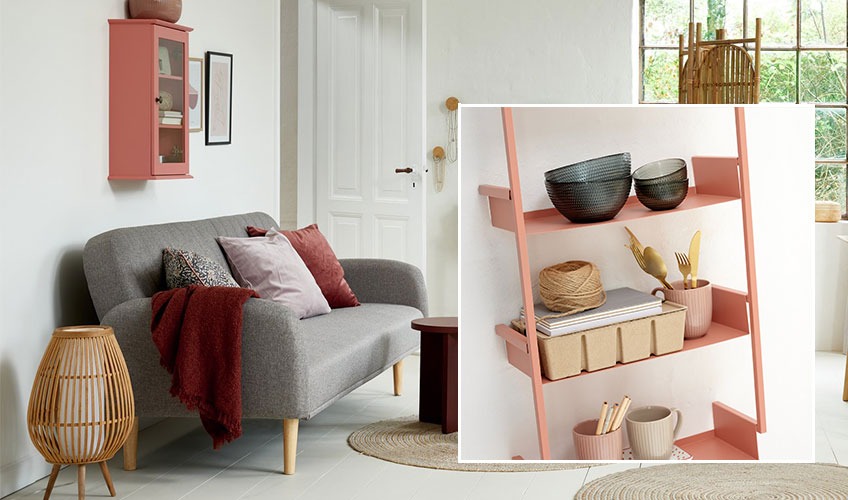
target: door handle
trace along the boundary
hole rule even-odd
[[[407,168],[397,168],[395,169],[395,173],[399,173],[397,174],[404,173],[409,174],[413,173],[414,170],[410,167],[405,167]]]

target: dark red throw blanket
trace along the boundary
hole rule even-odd
[[[259,297],[253,290],[233,287],[206,287],[195,285],[156,293],[153,297],[151,330],[154,342],[160,353],[160,362],[172,376],[171,394],[178,397],[191,410],[197,409],[204,427],[213,439],[213,446],[216,450],[223,444],[237,438],[242,434],[241,419],[242,412],[241,395],[241,357],[242,307],[249,297]]]

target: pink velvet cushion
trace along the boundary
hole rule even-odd
[[[358,306],[360,303],[344,278],[344,271],[336,256],[325,237],[319,230],[316,223],[295,231],[281,231],[289,240],[315,279],[323,294],[332,308],[340,308]],[[248,225],[246,229],[250,236],[263,236],[267,230]]]
[[[243,238],[219,237],[218,242],[224,250],[236,280],[240,285],[254,289],[262,298],[277,301],[289,307],[302,319],[330,312],[330,307],[312,275],[299,255],[285,236],[271,229],[264,238]]]

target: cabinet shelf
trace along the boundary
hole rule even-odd
[[[183,125],[178,125],[162,124],[158,124],[159,128],[168,129],[182,129],[183,127]]]
[[[619,214],[612,220],[593,223],[575,223],[570,221],[553,208],[524,212],[525,232],[529,235],[541,234],[582,228],[600,225],[623,223],[644,218],[652,217],[726,203],[738,200],[738,197],[733,197],[704,194],[698,194],[696,186],[691,186],[686,198],[681,205],[674,209],[666,211],[652,211],[641,204],[635,196],[630,196]],[[501,200],[490,198],[490,207],[493,226],[514,232],[515,228],[511,217],[505,218],[501,216],[501,212],[497,207]]]
[[[759,459],[755,430],[756,421],[720,402],[714,401],[712,405],[713,418],[715,425],[713,429],[678,439],[674,444],[690,455],[693,460],[721,460],[750,461]],[[523,460],[523,456],[514,456],[513,460]]]
[[[606,372],[618,368],[622,368],[657,359],[664,358],[727,341],[746,336],[749,333],[738,330],[716,323],[712,323],[707,334],[701,338],[684,340],[684,344],[682,350],[660,355],[652,355],[647,358],[627,363],[617,363],[610,367],[590,372],[584,371],[577,375],[556,380],[552,380],[542,376],[542,383],[546,385],[553,383],[569,381],[578,378]],[[510,361],[512,364],[512,358],[510,357]]]
[[[691,455],[694,460],[738,460],[745,461],[758,459],[758,457],[745,452],[726,441],[716,436],[715,430],[710,430],[705,432],[681,439],[675,442],[676,445]]]
[[[111,180],[128,180],[132,181],[147,180],[151,180],[151,178],[147,176],[125,176],[111,175],[106,179]],[[160,178],[175,179],[193,179],[194,177],[189,174],[174,174],[176,175],[160,176]]]
[[[626,363],[617,363],[607,368],[589,372],[585,371],[573,376],[560,379],[552,380],[542,376],[542,383],[546,385],[552,383],[563,382],[661,358],[667,357],[720,343],[749,335],[747,312],[747,294],[719,286],[713,285],[714,320],[711,325],[707,334],[699,338],[684,340],[682,350],[660,355],[652,355],[646,358]],[[507,358],[510,363],[528,376],[532,377],[530,350],[527,336],[502,323],[495,327],[496,334],[506,340]]]
[[[643,206],[635,196],[630,196],[619,214],[611,220],[592,223],[572,223],[553,208],[523,212],[524,230],[527,235],[532,235],[579,229],[601,225],[623,223],[644,218],[657,217],[672,213],[697,209],[730,202],[740,199],[741,195],[737,178],[737,158],[717,157],[693,157],[692,162],[695,178],[700,179],[706,177],[706,181],[695,186],[690,186],[686,199],[676,208],[668,211],[653,211]],[[514,232],[516,228],[513,206],[512,191],[507,187],[488,185],[481,185],[478,189],[478,193],[489,198],[491,222],[494,227]]]
[[[513,232],[515,237],[523,307],[527,314],[527,329],[533,336],[525,335],[504,324],[495,325],[495,333],[505,341],[508,362],[527,376],[531,381],[540,459],[551,460],[547,421],[544,385],[561,382],[706,347],[744,337],[750,339],[753,362],[754,399],[756,410],[756,420],[718,402],[712,402],[713,429],[678,440],[676,444],[698,460],[754,460],[758,458],[757,433],[766,433],[765,408],[751,209],[744,108],[735,108],[735,119],[738,157],[693,156],[691,163],[694,185],[690,186],[687,197],[681,205],[670,211],[652,211],[643,206],[634,195],[630,197],[618,215],[613,220],[586,224],[572,223],[552,208],[523,212],[515,133],[511,108],[502,108],[502,115],[509,187],[484,184],[478,187],[479,194],[488,198],[492,226]],[[697,339],[685,340],[682,350],[627,363],[619,363],[604,369],[579,374],[554,381],[543,377],[535,325],[532,280],[529,263],[528,236],[627,222],[724,204],[740,201],[748,291],[740,292],[713,284],[713,312],[712,323],[706,335]]]
[[[158,76],[161,79],[181,81],[183,80],[183,77],[179,76],[163,74],[159,73]]]

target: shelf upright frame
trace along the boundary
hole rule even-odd
[[[756,409],[757,433],[766,433],[766,418],[763,373],[758,300],[754,244],[752,207],[750,197],[750,181],[748,160],[745,109],[741,107],[735,107],[735,116],[742,215],[746,261],[746,270],[749,312],[749,328],[751,339]]]
[[[520,183],[520,172],[518,162],[514,129],[512,108],[504,106],[501,110],[511,198],[515,228],[514,232],[519,265],[523,304],[526,312],[526,332],[535,332],[536,328],[531,276],[529,265],[529,257]],[[525,344],[529,350],[531,365],[531,380],[535,411],[540,454],[542,460],[550,460],[550,448],[539,353],[538,343],[534,341],[529,341]]]

